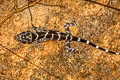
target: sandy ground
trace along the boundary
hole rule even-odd
[[[24,44],[17,42],[14,38],[15,35],[24,31],[28,30],[28,27],[31,27],[30,14],[26,5],[28,4],[26,0],[17,0],[19,1],[13,0],[0,0],[0,43],[14,52],[18,55],[21,56],[42,68],[42,69],[39,68],[34,65],[33,65],[19,57],[15,55],[11,52],[0,46],[0,80],[60,80],[115,80],[119,80],[120,78],[120,55],[114,55],[102,51],[83,43],[73,42],[71,46],[76,48],[80,51],[79,52],[73,55],[65,52],[64,47],[65,41],[51,41],[38,44]],[[69,21],[70,23],[71,19],[76,21],[77,25],[78,26],[72,27],[70,28],[73,35],[78,36],[82,38],[90,41],[106,49],[109,49],[116,52],[120,52],[120,16],[120,12],[113,9],[107,8],[103,6],[92,3],[82,0],[41,0],[39,1],[37,0],[30,4],[33,20],[33,24],[36,26],[41,26],[46,29],[57,30],[62,31],[60,32],[65,32],[64,27],[64,23]],[[118,0],[95,0],[98,2],[118,8],[120,8],[120,1]],[[40,3],[35,3],[35,2],[39,2]]]

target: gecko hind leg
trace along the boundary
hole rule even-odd
[[[65,30],[67,35],[66,34],[66,39],[65,48],[66,52],[74,53],[78,51],[76,48],[71,48],[71,45],[70,47],[72,40],[72,35],[70,31],[69,27],[72,26],[76,25],[75,21],[70,22],[72,23],[65,23],[64,26]]]
[[[71,34],[69,27],[71,26],[75,26],[76,25],[75,21],[70,22],[72,23],[65,23],[64,26],[65,30],[67,34]]]
[[[65,47],[66,52],[70,53],[74,53],[73,54],[77,52],[79,50],[75,48],[71,48],[70,43],[71,45],[71,41],[70,40],[66,40]]]

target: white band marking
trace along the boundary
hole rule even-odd
[[[81,40],[81,38],[77,38],[79,39],[76,41],[80,42]]]
[[[100,46],[96,46],[97,50],[99,47]]]
[[[68,40],[68,38],[69,34],[66,35],[66,40]]]
[[[35,41],[37,41],[39,36],[37,33],[35,33],[36,37]]]
[[[118,55],[120,54],[120,53],[114,53]]]
[[[106,52],[108,52],[107,48],[105,51]]]
[[[85,42],[88,44],[89,44],[89,41]]]
[[[60,32],[57,32],[58,36],[59,36],[58,39],[59,41],[61,38]]]
[[[47,36],[49,31],[46,31],[46,33],[44,37],[44,39],[46,39],[46,35]]]
[[[53,40],[54,36],[54,34],[52,34],[51,40]]]
[[[72,41],[73,37],[74,36],[70,35],[70,41]]]

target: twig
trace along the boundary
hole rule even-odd
[[[13,54],[22,59],[26,61],[40,69],[46,72],[50,75],[55,77],[56,79],[60,79],[60,77],[59,76],[55,76],[55,75],[49,72],[43,68],[42,68],[28,60],[29,59],[24,59],[26,58],[22,57],[11,50],[7,48],[1,44],[0,45],[0,46],[4,48]]]
[[[120,11],[120,9],[118,9],[114,7],[109,6],[101,3],[89,0],[84,0],[86,1],[94,3],[102,6],[110,8],[115,10]]]
[[[16,10],[14,12],[13,10],[11,14],[10,14],[4,19],[0,22],[0,28],[1,28],[3,23],[7,20],[9,19],[15,14],[24,10],[28,8],[28,5],[24,6],[25,7],[18,8],[16,9],[16,3],[15,1],[15,6],[12,8]],[[46,6],[59,6],[60,8],[60,5],[51,5],[40,3],[39,4],[39,0],[37,0],[29,4],[29,7],[32,7],[36,5],[37,4],[43,5]]]

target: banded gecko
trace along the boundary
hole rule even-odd
[[[73,47],[72,49],[70,45],[72,41],[82,42],[92,46],[103,51],[114,54],[120,54],[120,53],[111,51],[107,49],[105,49],[96,45],[89,41],[81,38],[79,37],[73,36],[70,31],[69,27],[72,26],[76,25],[75,21],[70,22],[72,23],[65,23],[64,26],[66,33],[61,32],[52,30],[45,30],[41,27],[38,27],[32,26],[32,30],[34,31],[26,31],[16,35],[15,37],[15,41],[16,40],[25,44],[30,44],[34,42],[40,43],[43,42],[51,40],[54,40],[52,41],[56,40],[60,41],[61,40],[65,40],[65,42],[66,40],[65,47],[66,52],[69,52],[74,53],[78,51],[78,49],[74,48]]]

